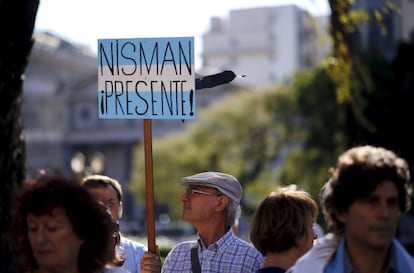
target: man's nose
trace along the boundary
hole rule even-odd
[[[385,219],[390,217],[391,213],[391,209],[390,205],[385,202],[381,202],[377,209],[377,213],[381,218]]]
[[[189,194],[187,192],[183,192],[180,197],[181,201],[188,201],[189,199]]]

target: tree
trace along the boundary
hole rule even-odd
[[[229,172],[240,178],[245,190],[244,205],[253,209],[256,203],[276,185],[298,184],[311,192],[314,197],[318,196],[321,187],[327,180],[329,167],[335,164],[337,156],[350,146],[360,144],[380,145],[398,152],[413,165],[414,149],[411,135],[406,128],[407,124],[400,126],[398,120],[407,119],[414,103],[412,46],[403,46],[400,54],[394,62],[390,63],[380,56],[367,59],[355,50],[352,39],[359,23],[372,18],[362,11],[351,9],[351,1],[346,0],[330,1],[333,10],[332,27],[335,49],[327,61],[328,66],[319,67],[313,70],[298,73],[294,78],[291,85],[264,92],[238,93],[234,96],[202,112],[200,118],[188,132],[154,141],[154,149],[156,200],[165,204],[175,201],[175,213],[180,212],[178,198],[182,189],[175,186],[181,176],[204,170],[219,170]],[[143,170],[143,150],[137,150],[131,188],[136,193],[144,197]]]
[[[183,133],[175,135],[169,135],[164,138],[153,140],[153,149],[155,199],[158,204],[169,205],[172,209],[168,212],[177,220],[181,211],[179,196],[183,190],[178,184],[180,177],[189,175],[199,172],[211,170],[227,172],[236,176],[245,189],[245,199],[244,205],[248,207],[249,199],[255,200],[254,196],[249,198],[248,186],[254,183],[260,184],[262,190],[256,189],[261,199],[277,181],[271,180],[270,174],[274,169],[274,160],[284,148],[288,140],[291,141],[299,137],[290,133],[289,126],[293,126],[296,122],[291,113],[293,94],[288,88],[280,88],[261,92],[240,91],[201,111],[196,122],[189,124],[189,128]],[[129,185],[132,192],[139,196],[138,200],[145,200],[144,169],[144,152],[141,144],[134,152],[134,166]]]
[[[335,83],[336,94],[338,104],[343,104],[346,108],[346,126],[347,146],[353,146],[367,142],[363,132],[376,133],[376,126],[370,121],[364,113],[369,102],[366,98],[366,95],[373,92],[374,86],[374,82],[366,62],[360,58],[369,54],[361,48],[361,44],[353,42],[362,24],[367,24],[371,27],[378,27],[383,35],[387,35],[387,30],[383,21],[390,14],[399,12],[396,0],[388,0],[374,1],[376,8],[369,10],[364,10],[364,5],[365,1],[343,0],[328,0],[331,9],[330,24],[330,31],[333,42],[333,51],[327,62],[328,73]],[[359,2],[363,2],[361,6]]]
[[[351,0],[340,0],[338,1],[329,1],[332,10],[331,19],[331,35],[334,42],[334,49],[327,61],[326,71],[332,81],[328,83],[325,75],[320,71],[298,86],[298,114],[305,121],[307,134],[304,143],[303,150],[292,153],[285,163],[281,172],[281,182],[295,180],[305,183],[314,195],[321,185],[327,180],[329,167],[335,164],[336,156],[345,149],[351,146],[366,144],[376,145],[391,149],[406,159],[410,165],[414,167],[414,148],[411,131],[406,128],[407,124],[402,122],[412,115],[414,100],[414,91],[413,44],[401,44],[396,58],[391,62],[387,61],[382,55],[378,54],[373,55],[356,47],[353,42],[354,36],[361,22],[371,21],[372,25],[377,24],[386,36],[381,14],[398,11],[397,7],[390,1],[384,1],[386,6],[368,13],[364,11],[351,9]],[[337,90],[329,96],[325,90]],[[325,85],[316,84],[325,78]]]
[[[301,121],[301,129],[303,136],[300,149],[296,149],[289,155],[281,168],[279,180],[283,184],[297,183],[306,189],[314,196],[318,196],[321,186],[326,182],[329,168],[335,161],[338,154],[344,150],[346,146],[345,123],[346,119],[346,109],[343,104],[338,104],[335,95],[335,84],[329,76],[324,68],[320,67],[312,70],[297,73],[293,82],[292,92],[296,93],[296,112],[291,114],[298,117]]]
[[[372,124],[375,129],[374,131],[368,130],[361,128],[361,135],[366,143],[385,147],[394,151],[407,160],[413,171],[414,163],[414,145],[413,141],[414,133],[407,128],[408,124],[404,122],[408,120],[414,115],[414,76],[414,43],[401,43],[395,59],[389,62],[385,58],[378,56],[366,58],[365,62],[369,68],[370,74],[373,80],[373,86],[372,91],[364,94],[364,99],[369,102],[364,109],[363,113],[367,120]]]
[[[11,207],[11,199],[14,192],[21,184],[24,177],[25,149],[25,144],[23,134],[23,127],[21,115],[22,97],[22,89],[24,77],[24,72],[27,65],[33,42],[32,38],[37,10],[39,2],[27,0],[26,1],[6,0],[0,0],[0,25],[2,41],[0,44],[0,93],[1,97],[0,104],[0,176],[0,254],[1,260],[0,271],[9,273],[18,272],[17,257],[9,240],[7,232],[11,222],[10,211]]]

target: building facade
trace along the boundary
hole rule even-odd
[[[327,28],[329,21],[328,17],[312,17],[305,11],[294,5],[286,5],[288,6],[264,7],[235,10],[230,11],[229,18],[221,18],[215,17],[211,19],[211,28],[202,36],[203,54],[202,52],[203,66],[234,70],[241,74],[246,75],[246,86],[253,88],[264,88],[276,83],[280,83],[294,74],[297,70],[313,67],[329,54],[329,42]]]

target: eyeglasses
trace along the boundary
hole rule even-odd
[[[196,194],[204,195],[215,196],[217,197],[220,196],[222,195],[216,192],[210,193],[212,192],[207,192],[203,191],[190,188],[187,188],[184,193],[187,195],[192,196]]]

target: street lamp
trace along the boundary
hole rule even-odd
[[[105,160],[105,156],[100,152],[95,152],[92,156],[90,162],[90,167],[92,171],[92,173],[98,174],[103,172],[104,168]]]
[[[84,154],[78,151],[72,157],[70,163],[71,169],[72,171],[76,176],[79,181],[85,176],[93,174],[99,174],[103,172],[105,163],[105,156],[100,152],[96,152],[91,156],[89,161],[89,165],[87,165],[88,161]]]
[[[77,174],[83,172],[85,168],[86,160],[85,156],[80,152],[76,152],[72,157],[70,163],[72,171]]]

